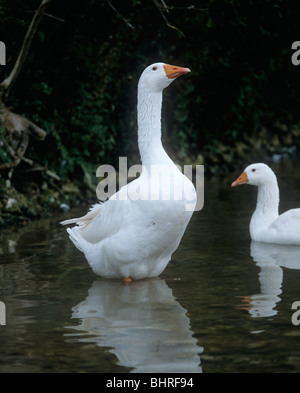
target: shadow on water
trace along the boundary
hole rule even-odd
[[[160,278],[142,281],[124,285],[117,280],[104,280],[94,275],[83,256],[69,240],[66,231],[57,224],[60,220],[73,216],[73,212],[58,217],[34,222],[27,227],[10,228],[0,231],[0,299],[6,306],[6,325],[0,325],[0,339],[1,347],[0,372],[174,372],[300,372],[300,327],[292,323],[292,303],[300,300],[300,248],[251,243],[248,230],[249,221],[256,202],[256,189],[244,186],[237,190],[230,190],[230,183],[239,173],[224,177],[206,180],[204,210],[195,213],[178,249]],[[278,174],[282,198],[281,211],[297,206],[300,187],[299,162],[279,164],[275,169]]]

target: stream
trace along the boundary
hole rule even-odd
[[[204,206],[201,211],[195,212],[182,240],[170,263],[160,277],[133,282],[125,285],[119,280],[104,280],[93,273],[83,255],[72,244],[64,227],[59,226],[59,221],[86,213],[87,207],[74,209],[62,214],[32,222],[26,227],[9,227],[0,231],[0,300],[5,306],[5,324],[0,325],[0,372],[52,372],[151,373],[185,372],[198,373],[261,372],[300,372],[300,325],[295,324],[293,303],[300,300],[300,246],[283,246],[251,242],[248,225],[256,203],[256,188],[246,185],[232,189],[230,185],[244,168],[236,172],[205,180]],[[300,206],[300,160],[289,160],[271,164],[278,178],[281,198],[280,212]]]

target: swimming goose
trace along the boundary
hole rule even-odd
[[[248,166],[241,175],[232,183],[232,187],[244,184],[250,184],[258,187],[257,203],[256,208],[252,216],[250,223],[250,235],[252,240],[261,242],[270,243],[283,244],[300,245],[300,208],[289,210],[279,216],[278,210],[279,206],[279,190],[276,176],[268,165],[261,163],[256,163]]]
[[[147,67],[143,72],[138,83],[137,113],[138,117],[138,143],[142,164],[142,173],[138,178],[124,186],[105,202],[94,205],[84,217],[64,221],[60,224],[78,224],[74,227],[67,229],[70,238],[77,248],[83,252],[93,271],[104,278],[121,278],[126,281],[159,276],[167,265],[179,244],[192,215],[196,202],[196,191],[194,185],[178,168],[167,154],[161,143],[161,119],[162,91],[174,81],[178,76],[188,73],[190,69],[162,63],[156,63]]]

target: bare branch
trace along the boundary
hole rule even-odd
[[[162,2],[162,6],[157,0],[153,0],[154,3],[157,8],[161,14],[165,22],[168,27],[175,30],[181,35],[184,37],[185,37],[185,35],[181,30],[176,27],[172,25],[171,24],[168,20],[164,14],[164,10],[167,10],[168,13],[168,10],[166,4],[164,1],[165,0],[161,0]]]
[[[208,11],[208,8],[199,8],[193,5],[187,6],[170,6],[166,5],[165,1],[163,0],[161,0],[162,5],[157,2],[157,7],[162,9],[167,12],[169,12],[169,10],[173,10],[178,9],[183,10],[200,11]]]
[[[42,129],[29,120],[23,116],[10,111],[3,103],[0,108],[0,123],[2,127],[6,130],[8,141],[3,137],[1,142],[4,147],[6,151],[13,160],[12,162],[8,162],[0,165],[0,170],[9,168],[13,168],[17,166],[23,158],[28,146],[29,140],[29,135],[30,135],[39,140],[45,139],[46,135],[46,131]]]
[[[65,22],[65,19],[60,18],[54,15],[48,13],[44,13],[44,16],[46,16],[50,18],[54,19],[60,22]]]
[[[56,20],[60,22],[65,22],[65,19],[60,18],[54,15],[47,13],[44,12],[43,15]],[[25,12],[30,13],[35,13],[36,11],[37,10],[32,11],[34,10],[29,11],[31,10]]]
[[[7,162],[0,165],[0,170],[5,169],[12,169],[15,167],[23,160],[28,163],[31,160],[25,159],[24,155],[27,149],[30,135],[39,140],[45,139],[46,135],[46,131],[36,125],[25,117],[11,111],[3,102],[4,96],[7,97],[12,86],[21,70],[26,58],[34,35],[45,10],[48,6],[51,0],[43,0],[35,13],[26,34],[20,51],[14,66],[10,74],[0,85],[0,124],[6,130],[7,139],[3,138],[2,144],[6,149],[7,153],[13,161]]]
[[[14,67],[9,76],[3,81],[0,86],[2,89],[1,94],[5,93],[6,96],[8,96],[11,87],[15,81],[22,68],[24,62],[27,56],[33,37],[36,31],[44,12],[52,0],[42,0],[42,1],[33,18],[25,36],[22,46],[17,59],[15,63]]]
[[[123,15],[122,16],[119,12],[109,0],[106,0],[106,2],[117,15],[125,22],[127,26],[131,28],[133,31],[135,27],[130,23],[128,19],[126,19]]]
[[[164,10],[168,13],[169,13],[169,9],[166,4],[164,0],[161,0],[162,6]]]

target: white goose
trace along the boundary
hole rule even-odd
[[[232,187],[247,183],[258,187],[257,205],[250,222],[250,235],[252,240],[261,242],[281,244],[300,245],[300,208],[289,210],[279,216],[278,210],[279,206],[279,190],[276,176],[268,165],[261,163],[256,163],[248,166],[241,175],[241,176],[232,183]]]
[[[162,91],[177,77],[190,71],[189,69],[161,63],[156,63],[147,67],[141,75],[138,85],[138,143],[143,168],[140,177],[123,187],[105,202],[94,205],[88,214],[83,217],[64,221],[60,224],[77,224],[74,228],[67,228],[70,238],[78,249],[83,252],[93,271],[104,278],[121,278],[126,281],[158,276],[165,268],[179,244],[192,215],[196,202],[196,191],[191,181],[185,176],[181,172],[166,153],[161,142],[161,119]]]

